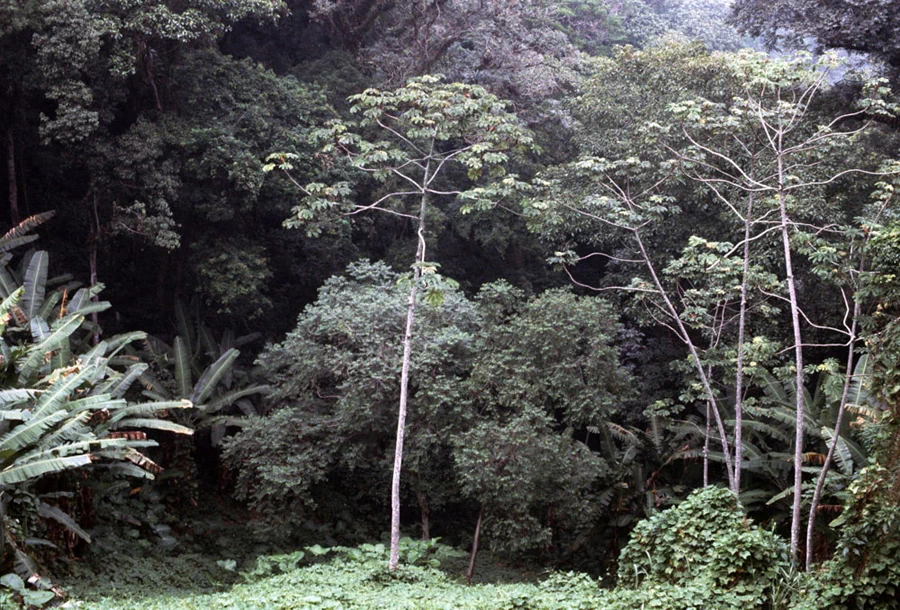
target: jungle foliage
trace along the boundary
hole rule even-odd
[[[0,604],[64,603],[66,581],[152,582],[165,596],[133,602],[135,607],[228,606],[552,608],[883,608],[897,598],[900,323],[900,252],[896,6],[890,1],[624,0],[415,0],[152,0],[0,0],[0,222],[11,228],[0,239]],[[174,601],[162,579],[181,580],[196,559],[206,592]],[[485,584],[498,561],[543,577],[531,583]],[[123,607],[87,586],[85,607]]]

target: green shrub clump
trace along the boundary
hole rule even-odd
[[[790,565],[787,547],[779,537],[752,524],[730,491],[720,488],[705,488],[695,492],[679,505],[643,521],[636,526],[630,541],[620,556],[618,576],[620,583],[610,596],[610,608],[663,608],[667,610],[685,610],[693,608],[743,609],[768,607],[771,591]]]

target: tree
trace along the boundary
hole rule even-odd
[[[742,146],[728,150],[708,145],[689,134],[692,151],[686,155],[687,162],[703,169],[692,173],[730,206],[733,192],[762,197],[760,216],[777,215],[777,221],[767,225],[755,222],[763,227],[751,238],[748,226],[743,245],[774,231],[780,234],[782,261],[787,298],[778,297],[787,303],[791,321],[794,387],[803,389],[805,380],[804,357],[803,321],[814,328],[824,328],[811,320],[801,305],[795,262],[795,249],[813,233],[832,233],[837,240],[848,241],[853,235],[846,227],[832,222],[824,189],[848,175],[890,176],[898,171],[895,166],[854,166],[850,148],[871,126],[871,115],[887,112],[888,106],[884,98],[888,92],[882,81],[875,81],[867,86],[870,97],[863,100],[861,107],[820,123],[816,111],[816,104],[831,72],[838,65],[835,58],[827,56],[817,63],[802,55],[792,60],[772,60],[758,54],[738,56],[734,67],[745,79],[744,95],[735,98],[733,105],[723,108],[700,101],[687,103],[675,109],[687,131],[699,123],[705,132],[720,117],[719,128],[728,131]],[[796,561],[800,537],[805,404],[802,391],[795,393],[794,488],[791,531],[791,552]],[[852,318],[852,327],[827,329],[849,337],[850,355],[847,368],[847,388],[853,368],[853,349],[856,339],[856,318],[849,303],[857,298],[843,293],[848,309],[845,319]]]
[[[575,551],[597,523],[608,502],[613,458],[589,448],[592,434],[602,438],[602,430],[620,412],[631,391],[630,376],[622,369],[614,340],[620,330],[616,314],[602,298],[579,297],[566,290],[549,290],[529,299],[504,281],[483,286],[477,297],[481,319],[471,370],[466,382],[467,393],[478,418],[453,439],[454,464],[463,495],[478,502],[480,509],[474,537],[468,579],[472,576],[481,533],[486,531],[494,547],[510,552],[554,547],[562,558]]]
[[[739,29],[753,36],[760,37],[771,47],[783,46],[806,49],[810,37],[824,49],[841,49],[869,54],[883,61],[895,72],[900,66],[900,38],[897,33],[899,25],[896,2],[889,0],[863,0],[852,2],[833,0],[736,0],[732,8],[732,19]]]
[[[614,341],[620,327],[610,306],[602,300],[555,289],[531,298],[503,281],[484,286],[474,302],[446,284],[442,301],[418,305],[409,379],[409,404],[402,485],[403,498],[418,504],[423,537],[477,515],[472,558],[485,536],[492,547],[516,554],[539,551],[562,560],[577,551],[596,532],[615,492],[610,475],[615,458],[594,449],[606,426],[630,395],[630,378],[621,368]],[[284,341],[267,349],[259,361],[273,388],[268,416],[249,419],[246,427],[226,444],[226,459],[238,472],[238,496],[260,510],[305,521],[313,516],[347,510],[338,499],[352,495],[357,514],[347,516],[361,528],[383,505],[380,491],[393,455],[395,416],[408,293],[400,275],[380,263],[359,262],[350,266],[345,275],[329,279],[316,302],[306,308]]]
[[[350,186],[345,182],[329,186],[319,183],[297,186],[305,196],[285,225],[292,227],[307,225],[308,234],[318,234],[325,224],[372,210],[385,213],[416,222],[417,245],[409,294],[401,373],[396,446],[392,484],[391,570],[396,569],[399,557],[400,485],[414,320],[418,293],[424,277],[434,275],[436,267],[426,261],[426,225],[430,198],[459,197],[469,200],[472,208],[484,209],[501,196],[516,189],[518,182],[514,176],[504,177],[508,151],[524,150],[532,145],[532,137],[505,108],[505,104],[482,88],[455,83],[443,84],[440,77],[426,76],[409,80],[407,85],[393,91],[367,90],[350,98],[353,105],[351,112],[362,115],[359,127],[372,129],[387,140],[370,139],[353,131],[355,126],[333,121],[313,135],[323,143],[322,152],[334,161],[344,161],[385,184],[388,190],[369,203],[360,204],[351,200]],[[461,168],[471,181],[483,177],[501,181],[466,191],[456,186],[442,186],[447,176]],[[289,174],[293,154],[276,154],[271,157],[267,170],[280,169]],[[439,298],[432,289],[428,298]]]
[[[741,418],[747,375],[745,351],[772,342],[752,340],[746,325],[752,301],[763,304],[769,301],[787,304],[791,334],[786,348],[795,358],[784,367],[794,378],[794,387],[804,388],[804,348],[844,345],[842,327],[814,321],[802,305],[795,259],[798,251],[816,259],[838,243],[845,244],[855,233],[844,224],[827,222],[837,215],[848,222],[857,212],[841,209],[842,198],[825,196],[831,187],[847,176],[882,176],[896,171],[868,158],[855,159],[853,145],[872,125],[871,116],[889,110],[884,83],[873,82],[861,107],[840,113],[837,118],[824,118],[819,103],[835,60],[826,58],[817,64],[805,56],[792,60],[775,60],[752,54],[741,54],[723,66],[732,97],[690,99],[670,105],[671,123],[657,123],[640,132],[656,147],[622,159],[587,157],[543,183],[545,197],[534,201],[526,208],[538,227],[549,234],[579,236],[608,235],[630,235],[631,248],[578,256],[571,245],[555,256],[565,267],[599,254],[615,265],[639,264],[647,274],[630,282],[619,275],[598,289],[636,293],[635,302],[647,301],[645,316],[672,331],[686,347],[703,402],[708,403],[717,429],[730,487],[738,493],[742,465]],[[736,222],[722,228],[741,231],[731,243],[693,237],[693,247],[710,254],[686,251],[665,279],[664,254],[647,247],[645,236],[659,235],[664,222],[677,225],[679,177],[688,177],[703,187],[699,192],[685,193],[687,201],[711,195]],[[803,467],[804,411],[803,391],[795,394],[794,499],[792,514],[792,553],[798,554]],[[718,386],[736,388],[734,443],[730,441]],[[707,270],[701,285],[681,285],[684,271],[700,277],[692,267],[699,262]],[[804,248],[815,232],[826,235],[831,244]],[[720,342],[728,336],[730,356],[721,360]],[[779,256],[781,270],[767,262],[760,266],[752,260],[771,261],[771,255]],[[718,382],[723,374],[734,375],[735,385]],[[708,346],[699,343],[694,330],[702,330]],[[679,165],[673,166],[659,150],[667,151]],[[850,310],[851,297],[836,286]],[[581,189],[581,199],[571,198],[572,188]],[[783,288],[776,286],[771,274],[775,272]],[[779,236],[778,249],[770,237]],[[803,278],[815,277],[807,270]]]
[[[369,515],[384,506],[382,483],[388,483],[387,466],[393,461],[402,359],[407,313],[409,274],[396,273],[382,263],[362,261],[351,264],[343,275],[332,277],[321,287],[318,299],[299,315],[294,329],[280,342],[264,350],[259,362],[272,389],[266,417],[250,418],[238,436],[226,441],[225,459],[238,470],[238,497],[277,514],[287,513],[305,521],[319,503],[335,504],[334,498],[352,494]],[[404,476],[420,509],[423,535],[428,533],[431,515],[459,496],[447,459],[452,438],[477,418],[466,397],[464,380],[470,370],[479,320],[474,307],[459,290],[434,276],[431,285],[441,290],[443,299],[422,302],[416,309],[417,332],[413,336],[407,388],[409,415],[404,426],[409,432],[404,452]],[[316,493],[323,486],[328,493]],[[366,521],[362,515],[351,518]]]
[[[327,27],[336,38],[356,55],[360,63],[389,83],[399,84],[412,77],[428,73],[446,73],[450,79],[483,85],[505,96],[534,102],[544,100],[576,85],[579,53],[556,22],[560,8],[557,4],[533,0],[488,3],[475,0],[429,0],[413,3],[395,3],[378,0],[340,0],[336,2],[313,2],[312,18]]]

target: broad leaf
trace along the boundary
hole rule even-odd
[[[28,357],[19,369],[19,382],[24,384],[30,375],[34,373],[42,364],[47,353],[59,348],[81,325],[84,321],[84,317],[76,315],[64,318],[52,326],[50,334],[41,342],[28,350]]]
[[[237,349],[231,348],[205,370],[199,379],[190,396],[191,400],[194,404],[202,404],[211,394],[220,380],[228,373],[240,353]]]
[[[111,427],[118,430],[124,428],[141,428],[161,430],[186,435],[191,435],[195,432],[189,427],[166,420],[143,418],[136,418],[132,419],[125,419],[115,422]]]
[[[182,398],[191,398],[192,380],[190,364],[190,354],[187,345],[182,337],[178,335],[175,339],[173,348],[174,352],[175,376],[178,396]]]
[[[38,251],[32,257],[26,270],[23,284],[25,289],[22,299],[22,307],[28,319],[33,318],[38,312],[44,301],[46,288],[47,274],[49,263],[49,254],[45,251]]]
[[[90,544],[91,538],[72,518],[72,517],[57,507],[41,502],[38,507],[38,514],[42,517],[52,519],[59,523]]]
[[[92,460],[90,454],[83,454],[61,458],[55,458],[14,465],[0,472],[0,486],[11,485],[38,478],[47,474],[56,473],[81,467],[91,464]]]

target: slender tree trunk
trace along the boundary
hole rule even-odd
[[[417,290],[422,271],[422,264],[425,259],[425,214],[427,207],[427,187],[429,179],[430,159],[425,165],[417,233],[418,242],[411,289],[409,294],[403,356],[401,372],[400,396],[391,492],[391,542],[389,568],[392,572],[397,569],[399,562],[400,514],[400,478],[402,466],[403,448],[407,411],[409,372],[411,356],[411,346],[416,304]]]
[[[793,268],[790,241],[790,224],[785,201],[783,158],[779,151],[777,163],[779,189],[777,195],[780,215],[781,231],[786,280],[789,296],[793,333],[795,360],[795,396],[796,420],[794,460],[794,490],[792,511],[790,552],[793,563],[797,564],[801,522],[802,478],[804,429],[804,386],[803,353],[798,298]],[[777,144],[781,147],[781,133]]]
[[[743,260],[738,330],[738,345],[735,387],[735,430],[734,449],[735,455],[734,478],[732,491],[736,494],[740,493],[742,466],[742,442],[744,355],[745,334],[746,326],[747,290],[749,279],[750,238],[753,209],[753,194],[750,193],[745,222]]]
[[[709,451],[711,428],[711,409],[709,401],[706,402],[706,426],[703,451],[703,487],[708,487],[709,483],[708,473],[709,475]]]
[[[669,315],[677,327],[680,336],[689,349],[694,366],[699,376],[715,419],[720,437],[724,456],[729,483],[729,487],[733,487],[734,475],[734,470],[726,433],[711,384],[704,368],[698,351],[672,302],[661,283],[640,236],[639,230],[632,230],[643,260],[650,274],[656,289],[665,304]]]
[[[810,508],[806,534],[806,544],[805,565],[807,572],[811,569],[813,557],[813,541],[815,522],[825,480],[831,464],[838,441],[849,394],[850,385],[853,378],[854,360],[854,351],[856,339],[857,322],[860,312],[860,307],[858,301],[854,301],[854,306],[845,376],[840,403],[832,436],[832,440],[821,470],[818,476]]]
[[[707,399],[706,406],[706,426],[704,439],[703,456],[703,487],[709,487],[709,452],[711,433],[711,424],[712,416],[710,403]],[[711,377],[711,366],[707,365],[707,375]]]
[[[481,529],[485,508],[484,502],[482,503],[476,525],[468,568],[466,574],[466,578],[467,584],[471,584],[471,581],[474,575],[476,558],[478,550]]]
[[[12,123],[7,128],[6,138],[7,158],[8,190],[8,199],[12,226],[18,225],[21,219],[18,202],[18,191],[17,176],[15,158],[15,144]]]
[[[419,506],[422,531],[422,540],[430,540],[430,508],[425,493],[422,491],[418,474],[416,476],[416,485],[415,492]]]

